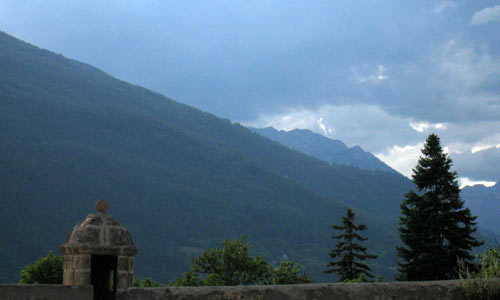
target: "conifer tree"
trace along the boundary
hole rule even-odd
[[[439,137],[434,134],[430,134],[426,141],[417,165],[413,171],[413,181],[418,189],[418,194],[411,190],[406,194],[401,207],[401,212],[399,232],[404,246],[397,248],[398,254],[405,262],[399,263],[397,279],[410,281],[425,280],[436,280],[453,279],[458,277],[458,260],[471,261],[470,249],[482,245],[472,234],[477,230],[475,221],[476,217],[472,216],[468,208],[464,208],[464,203],[459,196],[460,191],[457,181],[457,173],[450,171],[453,162],[442,150]]]
[[[367,254],[367,248],[359,245],[357,241],[364,241],[368,239],[360,235],[356,231],[362,231],[367,229],[367,226],[363,224],[356,226],[354,223],[354,212],[349,208],[348,208],[345,216],[343,216],[341,222],[343,224],[339,226],[335,225],[331,227],[337,230],[343,230],[342,234],[331,236],[333,238],[338,240],[335,248],[330,251],[329,255],[332,261],[327,264],[327,270],[323,271],[326,273],[335,273],[337,276],[339,281],[352,280],[358,278],[364,274],[369,277],[373,276],[368,272],[372,270],[363,262],[368,259],[373,259],[377,257],[377,255]]]

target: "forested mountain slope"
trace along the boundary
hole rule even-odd
[[[394,247],[398,240],[395,226],[402,196],[411,186],[410,181],[400,175],[328,164],[287,148],[258,135],[241,126],[171,100],[161,95],[116,79],[93,67],[35,47],[0,32],[0,174],[3,179],[0,183],[0,282],[17,281],[20,269],[35,258],[60,245],[75,223],[93,211],[93,203],[98,199],[105,199],[110,205],[110,212],[128,228],[140,250],[136,262],[136,274],[164,282],[187,270],[191,257],[206,248],[216,246],[223,238],[235,238],[246,232],[250,242],[256,244],[256,253],[264,253],[270,262],[285,255],[305,266],[307,272],[319,281],[335,280],[322,274],[329,249],[334,246],[330,225],[338,223],[347,205],[353,208],[360,223],[368,224],[369,247],[381,257],[373,263],[374,273],[389,277],[393,275],[395,264]]]
[[[466,187],[462,190],[461,194],[466,204],[471,210],[472,214],[478,216],[477,220],[482,228],[497,235],[500,235],[500,184],[498,181],[494,186],[488,187],[481,185],[470,186]],[[500,243],[500,240],[496,241]]]

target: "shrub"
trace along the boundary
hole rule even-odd
[[[160,287],[162,286],[161,283],[155,281],[149,278],[144,278],[146,279],[141,280],[136,276],[134,276],[133,281],[133,287]]]
[[[63,280],[63,257],[55,255],[50,250],[46,257],[41,257],[35,261],[35,262],[24,267],[21,272],[21,278],[20,283],[29,284],[62,284]]]
[[[460,285],[464,295],[467,300],[495,300],[500,299],[500,249],[488,248],[483,254],[479,256],[480,262],[479,270],[475,272],[468,269],[463,261],[459,261],[460,271]]]
[[[303,284],[314,282],[305,273],[301,273],[301,265],[296,265],[291,261],[285,260],[281,262],[278,268],[274,269],[270,264],[265,261],[263,256],[253,256],[248,252],[254,246],[247,243],[245,234],[240,239],[232,240],[223,240],[221,248],[213,248],[205,250],[199,257],[192,259],[191,270],[176,278],[168,284],[171,286],[226,286],[243,285],[266,284]]]
[[[368,282],[367,277],[365,273],[361,273],[357,278],[351,279],[346,279],[341,282],[343,283],[363,283]]]

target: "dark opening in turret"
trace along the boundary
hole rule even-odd
[[[91,255],[91,283],[94,288],[94,300],[110,300],[116,298],[116,286],[117,280],[116,276],[117,272],[117,256]]]

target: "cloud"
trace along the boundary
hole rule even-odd
[[[289,131],[297,128],[308,129],[333,139],[338,139],[350,146],[359,145],[364,149],[371,152],[387,164],[406,176],[411,177],[413,169],[417,163],[423,144],[428,134],[435,132],[441,137],[442,147],[451,157],[454,162],[454,168],[460,177],[467,177],[469,182],[484,181],[492,182],[500,180],[500,169],[496,166],[500,165],[500,121],[462,121],[443,123],[433,123],[426,120],[421,120],[393,115],[374,105],[360,104],[356,105],[324,105],[316,109],[296,108],[290,108],[280,113],[267,115],[263,113],[254,121],[245,125],[260,127],[271,126],[278,129]]]
[[[386,66],[382,65],[377,65],[376,70],[371,72],[366,65],[360,71],[358,67],[352,67],[351,69],[352,77],[356,82],[361,83],[367,83],[378,84],[390,78],[387,74],[387,70]]]
[[[457,171],[459,177],[466,177],[471,181],[485,181],[496,182],[500,180],[500,170],[498,167],[500,164],[500,121],[470,121],[466,122],[455,122],[446,124],[446,130],[437,132],[441,139],[443,147],[447,149],[450,156],[453,161],[453,169]]]
[[[457,5],[455,2],[451,1],[444,1],[442,2],[441,2],[434,7],[433,11],[438,14],[442,13],[444,10],[449,9],[454,9],[458,6]]]
[[[458,172],[459,177],[467,177],[471,181],[500,181],[500,169],[496,166],[500,166],[500,121],[469,121],[465,122],[446,123],[447,130],[441,131],[437,134],[441,137],[442,145],[447,148],[450,156],[454,164],[452,168]]]
[[[386,150],[396,144],[405,144],[422,138],[422,134],[411,128],[409,124],[411,120],[390,115],[379,107],[374,105],[324,105],[315,110],[303,108],[290,108],[280,113],[268,115],[263,113],[255,120],[246,124],[250,126],[261,127],[271,126],[277,129],[289,131],[297,128],[304,129],[309,129],[315,132],[334,139],[338,139],[350,146],[361,145],[364,149],[374,153]]]
[[[500,120],[494,121],[475,121],[450,123],[446,125],[448,129],[444,132],[442,132],[442,138],[450,148],[460,150],[458,151],[453,151],[450,153],[458,153],[469,152],[474,153],[479,151],[497,147],[500,143]]]
[[[498,149],[500,148],[500,144],[494,146],[490,145],[483,145],[475,146],[473,149],[472,147],[471,153],[475,153],[478,152],[495,148]]]
[[[392,116],[375,105],[324,105],[316,110],[312,110],[303,108],[289,109],[282,113],[271,115],[262,115],[256,120],[245,125],[260,127],[266,127],[270,126],[282,130],[289,131],[297,128],[308,129],[333,139],[339,139],[349,146],[360,145],[365,149],[373,153],[383,161],[404,175],[411,176],[411,169],[415,166],[422,145],[404,146],[409,143],[425,139],[423,133],[411,127],[412,120]],[[431,129],[434,125],[425,128]]]
[[[416,165],[418,163],[418,159],[421,154],[421,150],[423,147],[423,143],[413,145],[407,145],[402,147],[398,146],[394,146],[386,151],[375,154],[378,158],[402,174],[410,179],[413,173],[413,169]]]
[[[419,48],[418,55],[408,59],[388,60],[382,64],[368,61],[340,68],[325,67],[330,73],[319,73],[321,86],[311,86],[314,96],[318,96],[331,105],[355,104],[362,105],[376,105],[392,115],[426,121],[435,124],[441,124],[460,121],[500,119],[500,57],[496,47],[490,47],[486,42],[479,43],[472,39],[467,39],[456,36],[452,39],[447,39],[439,42],[426,44]],[[310,98],[306,94],[302,101],[304,106]],[[314,105],[318,105],[318,101],[311,101]]]
[[[459,89],[475,87],[489,81],[496,81],[500,72],[500,59],[491,56],[488,52],[488,48],[484,46],[482,47],[475,47],[473,44],[465,45],[455,40],[449,40],[442,49],[438,59],[441,72],[451,88]]]
[[[456,170],[458,174],[461,186],[478,184],[489,185],[493,185],[500,180],[500,170],[496,167],[500,165],[500,145],[484,149],[479,151],[475,148],[470,149],[471,145],[468,146],[469,150],[460,152],[455,149],[456,145],[443,145],[443,150],[451,156],[453,163],[452,170]],[[421,150],[423,147],[423,142],[415,145],[395,146],[383,152],[375,153],[378,158],[402,174],[410,178],[413,173],[413,169],[418,162],[418,158],[422,155]]]
[[[434,124],[427,122],[418,122],[410,121],[410,127],[417,131],[417,132],[421,132],[421,133],[430,131],[431,130],[446,130],[447,128],[446,124],[442,123],[438,123]]]
[[[460,188],[462,188],[466,186],[483,185],[487,187],[491,187],[495,185],[497,183],[493,181],[473,181],[466,177],[461,177],[457,180],[459,181]]]
[[[492,22],[500,21],[500,5],[496,5],[494,6],[485,8],[475,13],[474,14],[472,18],[472,24],[476,24],[477,25]]]
[[[323,121],[323,117],[320,117],[317,121],[316,123],[317,125],[322,131],[324,135],[328,135],[333,133],[335,131],[331,128],[327,128],[324,124]]]

